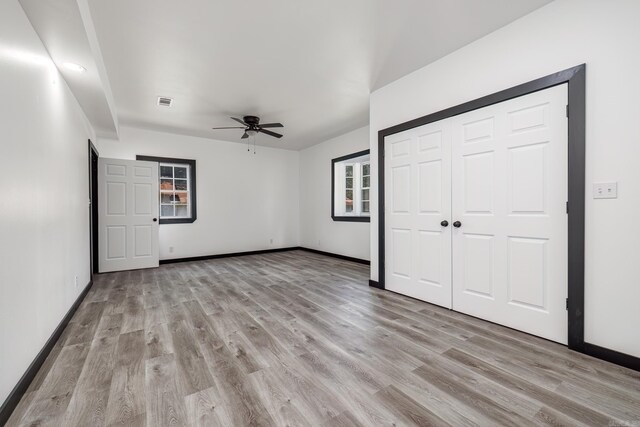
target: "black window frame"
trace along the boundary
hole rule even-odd
[[[370,222],[371,208],[368,215],[364,216],[345,216],[335,215],[335,164],[347,160],[367,155],[370,155],[370,150],[369,149],[339,157],[331,160],[331,217],[333,221],[352,222]],[[372,188],[371,181],[370,183],[370,192]]]
[[[196,160],[153,156],[141,155],[137,155],[136,160],[157,162],[158,164],[162,163],[189,164],[189,175],[191,214],[191,218],[172,218],[174,219],[161,218],[160,213],[159,214],[159,222],[161,225],[166,224],[183,224],[194,223],[197,219],[197,203],[196,170]],[[160,206],[160,199],[158,199],[158,206]],[[160,178],[158,175],[158,182],[160,182]]]

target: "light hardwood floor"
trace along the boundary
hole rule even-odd
[[[389,292],[368,287],[368,267],[303,251],[280,253],[168,265],[156,269],[98,275],[94,285],[7,425],[95,426],[248,425],[376,426],[381,425],[515,425],[557,425],[640,426],[640,373],[569,351],[563,346]]]

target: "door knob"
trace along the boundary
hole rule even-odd
[[[455,221],[453,224],[453,226],[457,228],[461,227],[461,225],[462,225],[460,221]]]
[[[447,227],[449,224],[447,220],[442,220],[444,221],[441,221],[440,225],[443,227]]]
[[[153,218],[153,222],[157,222],[159,220],[157,218]]]

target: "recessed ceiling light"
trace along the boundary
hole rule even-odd
[[[80,73],[86,72],[86,68],[78,64],[70,62],[66,62],[62,65],[68,70]]]

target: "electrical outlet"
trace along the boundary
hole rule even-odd
[[[273,245],[274,240],[272,237],[270,240],[270,245]]]
[[[78,276],[76,275],[74,279],[74,284],[76,289],[77,289],[79,285],[78,282]]]
[[[593,183],[593,199],[613,199],[617,198],[617,182],[611,183]]]
[[[169,248],[169,253],[173,253],[174,252],[174,248],[175,247],[171,246]]]

